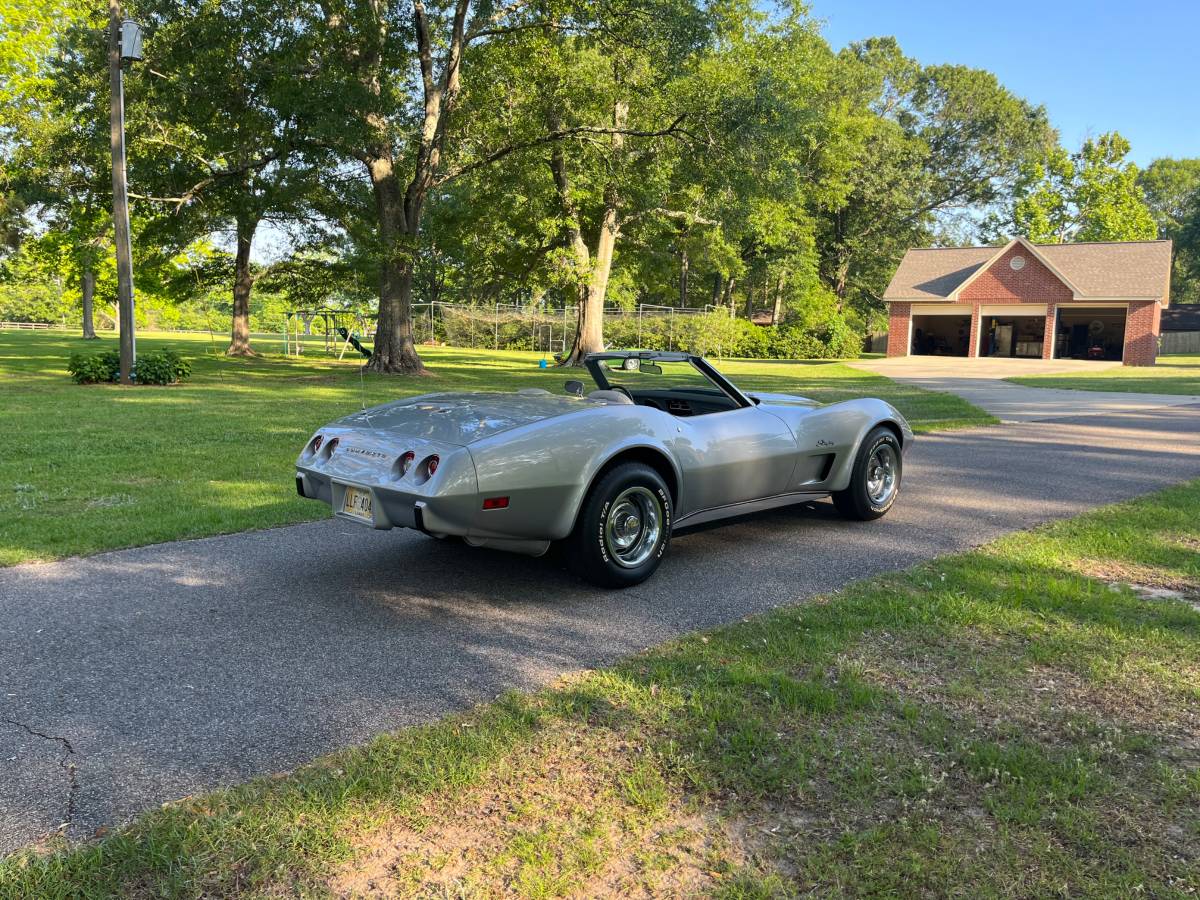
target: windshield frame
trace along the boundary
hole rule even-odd
[[[604,390],[612,390],[613,386],[605,376],[601,362],[634,358],[647,362],[687,362],[713,386],[735,403],[739,409],[754,406],[754,402],[702,357],[680,352],[633,351],[589,354],[585,359],[585,366],[597,386]]]

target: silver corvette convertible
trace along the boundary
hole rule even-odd
[[[437,537],[458,536],[470,545],[541,555],[556,541],[567,541],[568,560],[580,576],[606,587],[623,587],[641,582],[655,571],[675,529],[828,496],[849,517],[865,520],[883,516],[895,502],[901,486],[903,456],[914,436],[895,408],[878,399],[858,399],[824,406],[802,397],[738,389],[702,357],[676,352],[622,351],[593,354],[585,361],[594,389],[572,380],[560,396],[536,387],[513,392],[435,393],[401,400],[351,414],[324,427],[306,443],[296,463],[296,486],[301,496],[330,504],[336,516],[379,529],[409,527]]]

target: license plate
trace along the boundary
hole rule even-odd
[[[346,515],[369,522],[373,522],[373,505],[372,496],[369,491],[352,487],[347,487],[344,498],[342,512]]]

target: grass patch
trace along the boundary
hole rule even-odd
[[[576,674],[535,695],[515,695],[430,726],[397,732],[283,776],[172,804],[95,843],[73,848],[51,843],[0,861],[0,897],[152,894],[170,896],[603,896],[712,894],[732,898],[801,896],[1192,896],[1200,882],[1200,630],[1200,481],[849,587],[838,594],[674,642],[606,670]],[[1101,562],[1179,586],[1179,597],[1149,598],[1138,585],[1085,574]]]
[[[538,354],[438,348],[422,349],[434,375],[421,379],[363,376],[357,363],[324,357],[317,344],[303,360],[270,355],[251,359],[228,359],[221,355],[224,344],[199,335],[139,336],[139,349],[176,346],[193,362],[193,378],[181,386],[130,389],[114,385],[75,386],[64,370],[72,350],[96,350],[114,340],[86,341],[61,334],[0,331],[0,431],[19,440],[19,452],[0,453],[0,565],[294,523],[328,516],[327,508],[297,498],[290,473],[299,447],[320,425],[360,407],[423,392],[450,390],[511,390],[534,385],[561,392],[564,372],[537,368]],[[746,387],[805,394],[826,402],[873,394],[893,402],[918,429],[989,423],[993,419],[957,397],[906,387],[838,363],[769,362],[731,362],[724,367]],[[279,348],[279,338],[260,340],[259,349]]]
[[[1103,369],[1093,372],[1081,371],[1071,374],[1041,375],[1014,377],[1005,380],[1031,387],[1100,391],[1150,393],[1200,396],[1200,355],[1159,356],[1155,366],[1149,367],[1124,366]]]

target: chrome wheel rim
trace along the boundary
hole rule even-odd
[[[604,523],[604,539],[610,555],[620,566],[634,568],[646,562],[655,551],[662,533],[663,512],[662,503],[653,491],[645,487],[635,486],[625,490],[610,504]]]
[[[870,456],[866,469],[867,481],[867,494],[874,505],[882,505],[890,500],[897,488],[897,457],[894,449],[887,443],[879,445]]]

